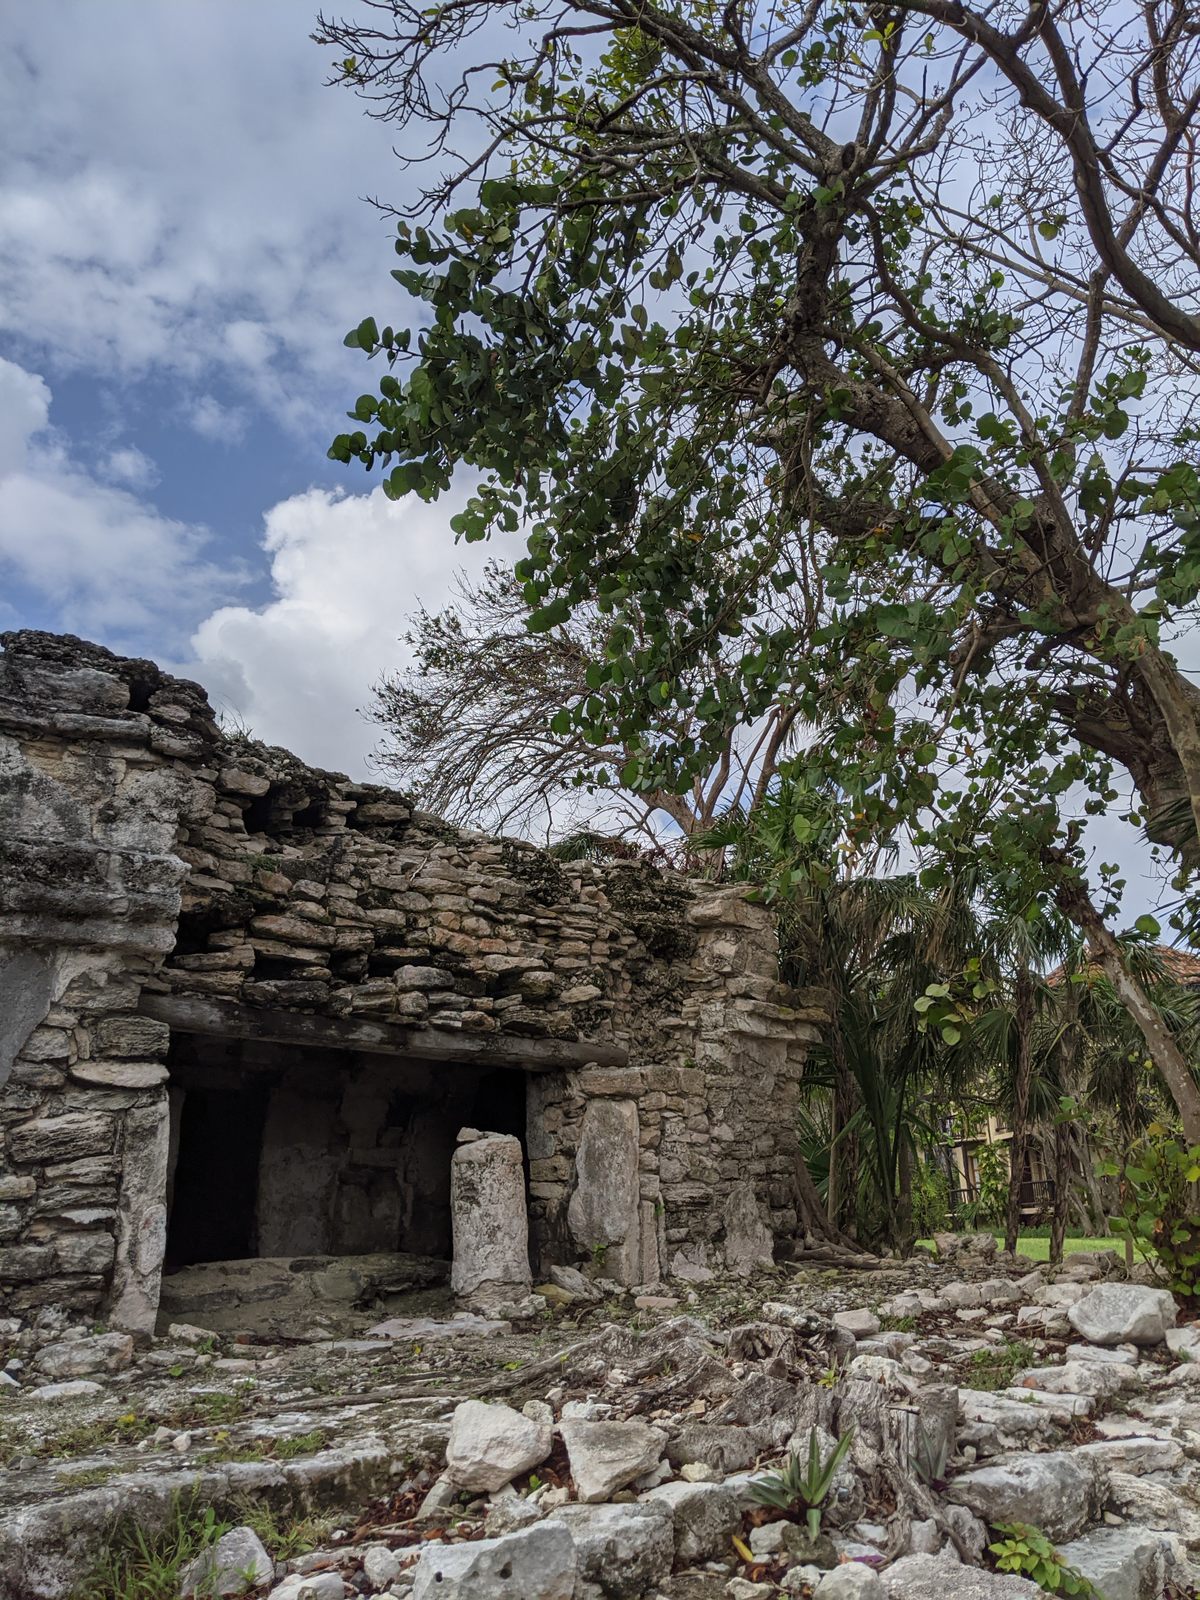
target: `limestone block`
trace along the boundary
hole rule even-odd
[[[478,1492],[495,1492],[523,1473],[541,1464],[550,1454],[553,1442],[551,1425],[528,1418],[506,1405],[470,1400],[460,1404],[454,1411],[446,1453],[447,1476],[457,1487]]]
[[[186,1566],[180,1575],[180,1593],[184,1600],[194,1597],[241,1596],[274,1580],[274,1564],[258,1537],[249,1527],[234,1527]]]
[[[567,1219],[572,1236],[583,1252],[604,1249],[604,1273],[627,1287],[640,1281],[640,1234],[639,1129],[637,1105],[633,1100],[597,1099],[587,1102],[576,1159],[576,1187],[569,1201]]]
[[[723,1208],[725,1234],[724,1251],[726,1268],[735,1275],[747,1277],[764,1267],[773,1266],[773,1236],[761,1218],[753,1185],[747,1181],[736,1185],[729,1195]]]
[[[1062,1546],[1060,1552],[1065,1563],[1075,1568],[1093,1583],[1105,1600],[1161,1600],[1166,1581],[1165,1540],[1161,1534],[1137,1527],[1107,1527],[1094,1530]]]
[[[554,1514],[568,1527],[578,1552],[580,1580],[597,1585],[607,1600],[641,1600],[642,1595],[654,1592],[658,1580],[670,1573],[675,1553],[672,1516],[668,1507],[652,1501],[630,1504],[565,1505]]]
[[[575,1544],[565,1524],[554,1518],[508,1535],[453,1545],[429,1546],[423,1552],[416,1570],[411,1600],[447,1600],[457,1594],[475,1600],[574,1600],[578,1563]]]
[[[529,1292],[532,1285],[528,1245],[528,1225],[522,1152],[519,1140],[509,1135],[489,1134],[458,1146],[451,1160],[451,1201],[453,1236],[452,1291],[467,1300],[516,1298]]]
[[[133,1340],[128,1334],[109,1333],[44,1346],[33,1359],[33,1366],[52,1379],[66,1379],[83,1377],[96,1372],[114,1373],[130,1366],[133,1354]]]
[[[93,1031],[96,1055],[145,1060],[165,1054],[169,1043],[169,1029],[166,1023],[138,1015],[116,1015],[100,1018]]]
[[[1001,1574],[963,1566],[954,1554],[943,1553],[939,1555],[909,1555],[895,1562],[880,1575],[888,1600],[946,1600],[949,1595],[956,1600],[1044,1600],[1045,1591],[1029,1580],[1015,1575]]]
[[[110,1298],[109,1320],[114,1327],[133,1332],[152,1332],[157,1314],[162,1266],[166,1242],[166,1194],[169,1136],[169,1112],[165,1093],[153,1105],[136,1107],[126,1114],[122,1142],[123,1158],[117,1220],[117,1255]]]
[[[567,1421],[559,1426],[566,1449],[579,1500],[585,1503],[605,1500],[657,1465],[666,1442],[666,1434],[636,1418],[626,1421]]]
[[[1167,1328],[1175,1326],[1176,1305],[1169,1291],[1144,1287],[1132,1284],[1104,1283],[1094,1288],[1068,1310],[1068,1317],[1075,1330],[1091,1343],[1107,1346],[1131,1343],[1141,1346],[1164,1343]]]
[[[647,1500],[670,1508],[674,1521],[676,1557],[680,1565],[686,1566],[720,1557],[728,1553],[731,1538],[741,1528],[741,1510],[737,1494],[722,1483],[681,1481],[664,1484],[650,1491]]]
[[[157,1061],[116,1061],[87,1059],[75,1062],[70,1069],[70,1076],[75,1082],[98,1087],[140,1089],[154,1088],[166,1082],[168,1075],[167,1066]]]
[[[1025,1521],[1041,1528],[1053,1540],[1073,1539],[1097,1515],[1102,1501],[1104,1473],[1093,1460],[1080,1460],[1074,1453],[1057,1452],[1012,1455],[1004,1461],[957,1475],[947,1491],[947,1499],[965,1505],[991,1525],[1012,1521]]]
[[[9,1152],[14,1160],[25,1163],[65,1161],[87,1156],[106,1154],[112,1149],[115,1132],[114,1118],[99,1111],[38,1118],[19,1124],[10,1130],[8,1138]]]

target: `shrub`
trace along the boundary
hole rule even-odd
[[[1152,1124],[1122,1170],[1115,1162],[1100,1163],[1102,1174],[1120,1177],[1120,1215],[1109,1220],[1113,1233],[1130,1239],[1146,1255],[1156,1257],[1166,1275],[1169,1286],[1178,1296],[1196,1298],[1200,1291],[1200,1147],[1188,1147],[1177,1135],[1158,1123]]]

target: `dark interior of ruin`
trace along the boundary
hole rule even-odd
[[[251,1258],[404,1253],[450,1260],[450,1161],[462,1126],[513,1134],[524,1142],[526,1077],[522,1071],[423,1061],[405,1057],[173,1032],[169,1056],[171,1125],[166,1272],[198,1264]]]

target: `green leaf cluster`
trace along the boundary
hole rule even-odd
[[[1109,1221],[1114,1234],[1131,1240],[1143,1253],[1156,1259],[1164,1270],[1171,1291],[1196,1303],[1200,1286],[1200,1146],[1187,1146],[1175,1132],[1160,1123],[1152,1123],[1123,1166],[1111,1161],[1099,1164],[1103,1175],[1119,1178],[1120,1213]]]
[[[988,1546],[999,1572],[1021,1574],[1052,1594],[1070,1596],[1092,1596],[1103,1599],[1091,1581],[1065,1561],[1048,1537],[1038,1528],[1023,1523],[999,1524],[996,1529],[1003,1537]]]
[[[750,1487],[751,1498],[759,1505],[792,1513],[803,1510],[810,1536],[815,1539],[820,1533],[821,1509],[831,1489],[838,1470],[853,1442],[853,1429],[848,1429],[823,1459],[819,1432],[813,1427],[810,1431],[806,1458],[793,1449],[781,1470],[756,1480]]]

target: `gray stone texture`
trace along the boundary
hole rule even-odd
[[[451,1202],[454,1250],[451,1283],[453,1291],[468,1304],[517,1299],[528,1293],[532,1284],[522,1151],[517,1137],[491,1134],[457,1146],[451,1162]]]
[[[166,1113],[187,1103],[167,1025],[142,1009],[155,999],[241,1006],[262,1013],[460,1033],[468,1041],[594,1042],[627,1053],[628,1066],[570,1065],[525,1080],[528,1222],[539,1281],[553,1265],[588,1265],[602,1249],[605,1274],[623,1283],[654,1282],[676,1261],[691,1275],[762,1258],[797,1226],[795,1110],[805,1055],[822,1017],[818,997],[779,985],[772,918],[735,886],[701,887],[637,864],[560,863],[532,846],[466,832],[421,815],[403,795],[310,768],[286,753],[223,734],[198,686],[76,639],[22,631],[0,640],[0,1064],[3,1149],[0,1280],[18,1314],[57,1300],[143,1333],[154,1317],[178,1144]],[[444,1258],[449,1248],[448,1163],[482,1068],[441,1066],[439,1090],[391,1056],[341,1065],[325,1059],[328,1124],[314,1131],[310,1091],[278,1048],[267,1065],[282,1075],[268,1108],[255,1225],[260,1254],[410,1251]],[[394,1126],[378,1081],[390,1071],[423,1109]]]

